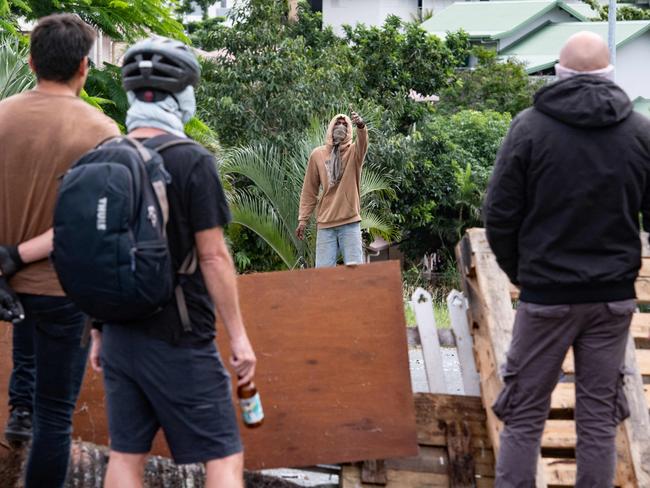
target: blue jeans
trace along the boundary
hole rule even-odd
[[[340,251],[346,265],[353,264],[363,264],[363,259],[362,240],[360,222],[335,227],[317,230],[316,259],[316,268],[336,266],[338,256]]]
[[[63,297],[20,295],[27,319],[15,327],[31,327],[34,332],[34,353],[36,370],[34,392],[33,438],[25,475],[25,488],[62,488],[65,482],[70,454],[72,426],[72,418],[83,379],[87,357],[88,348],[80,346],[86,317],[69,299]]]
[[[9,405],[12,409],[18,407],[22,407],[28,409],[31,413],[33,410],[33,402],[35,381],[36,377],[35,356],[35,321],[31,320],[25,320],[13,326],[13,345],[12,349],[13,367],[10,378],[9,387]]]

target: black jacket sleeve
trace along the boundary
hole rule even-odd
[[[499,265],[508,276],[512,283],[518,284],[518,241],[520,228],[524,217],[526,198],[526,171],[529,163],[530,153],[530,143],[525,130],[523,119],[519,116],[513,120],[509,131],[500,148],[489,185],[483,211],[487,237],[489,243]]]

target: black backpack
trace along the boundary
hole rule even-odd
[[[179,284],[178,274],[192,274],[196,269],[196,255],[194,251],[186,258],[180,270],[174,271],[166,237],[166,228],[169,212],[166,189],[171,179],[165,168],[160,153],[170,147],[182,144],[196,144],[188,139],[175,139],[153,148],[125,136],[108,139],[81,157],[62,178],[54,213],[54,248],[51,257],[60,282],[66,294],[78,307],[92,318],[102,322],[122,323],[136,321],[156,313],[176,295],[180,317],[185,331],[191,328],[182,290]]]

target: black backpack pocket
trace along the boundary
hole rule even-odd
[[[149,304],[153,308],[152,313],[161,304],[171,300],[173,291],[173,276],[171,259],[166,240],[139,242],[133,252],[133,267],[135,271],[135,286],[138,299],[141,304]]]

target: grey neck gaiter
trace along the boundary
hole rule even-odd
[[[342,174],[342,166],[340,150],[340,142],[344,139],[347,134],[347,128],[340,126],[334,128],[332,136],[334,144],[330,157],[326,162],[326,166],[329,180],[330,186],[336,185],[340,181]]]
[[[186,137],[184,130],[184,124],[188,122],[194,114],[196,109],[196,105],[193,86],[190,86],[181,92],[169,96],[163,100],[158,102],[144,102],[137,99],[135,93],[129,91],[127,94],[130,107],[127,113],[126,125],[129,132],[137,128],[145,127],[152,128],[157,128],[181,137]]]

